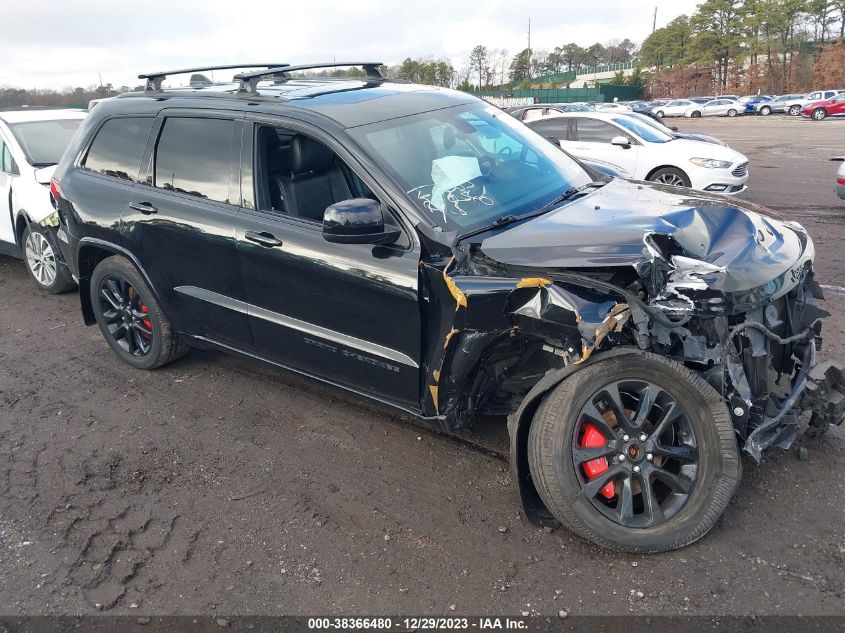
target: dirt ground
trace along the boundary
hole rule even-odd
[[[242,358],[197,350],[162,371],[140,372],[120,363],[95,329],[82,326],[76,293],[55,297],[35,292],[18,260],[0,259],[0,614],[196,614],[556,614],[563,608],[574,614],[845,614],[845,531],[842,506],[845,463],[845,429],[836,429],[820,440],[798,439],[810,457],[799,461],[796,451],[769,450],[760,466],[746,461],[742,487],[721,523],[702,541],[681,551],[647,557],[610,554],[585,543],[564,530],[547,533],[524,521],[507,470],[507,443],[503,420],[489,420],[456,438],[441,434],[357,399]],[[680,128],[718,135],[751,158],[751,188],[744,196],[805,224],[817,242],[817,270],[835,316],[826,324],[823,357],[845,358],[845,204],[833,195],[834,154],[845,152],[845,121],[814,122],[775,117],[740,120],[674,120]]]

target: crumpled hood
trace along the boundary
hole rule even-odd
[[[708,288],[728,292],[750,290],[772,282],[813,256],[812,244],[798,223],[788,224],[760,214],[772,212],[756,205],[721,196],[703,194],[687,189],[616,179],[600,189],[541,216],[512,227],[484,240],[480,248],[485,255],[506,265],[537,269],[576,269],[633,265],[640,269],[660,258],[668,261],[669,268],[689,268],[689,260],[670,261],[680,246],[681,255],[710,264],[691,274],[679,273],[677,277],[691,280],[687,287],[694,289]],[[685,287],[681,280],[676,287]]]

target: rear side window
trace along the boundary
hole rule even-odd
[[[20,175],[16,164],[8,148],[4,142],[0,139],[0,160],[3,172],[12,175]]]
[[[532,122],[529,127],[539,134],[545,137],[555,137],[559,140],[565,140],[568,119],[555,117],[553,118],[543,119]]]
[[[586,118],[579,118],[577,121],[577,141],[585,142],[610,143],[615,136],[620,136],[621,134],[618,129],[603,121]]]
[[[229,203],[229,181],[234,125],[233,120],[169,117],[165,121],[156,149],[154,187],[179,192],[218,202]]]
[[[153,120],[150,116],[109,119],[100,129],[93,141],[82,163],[82,167],[95,172],[135,182],[138,176],[141,161]]]

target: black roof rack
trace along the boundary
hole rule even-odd
[[[384,65],[382,62],[329,62],[325,63],[317,63],[298,65],[282,65],[278,67],[265,70],[237,74],[234,78],[241,82],[240,91],[254,93],[257,89],[257,83],[263,78],[270,75],[276,76],[285,75],[293,72],[316,69],[355,66],[359,66],[363,67],[367,77],[380,79],[384,78],[379,68]]]
[[[201,67],[166,71],[143,74],[138,75],[138,79],[146,79],[146,90],[155,91],[161,90],[161,85],[164,79],[168,76],[178,74],[182,74],[195,73],[207,71],[249,68],[260,67],[270,69],[276,69],[290,66],[286,63],[245,63],[239,64]]]

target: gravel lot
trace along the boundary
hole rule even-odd
[[[842,519],[845,429],[835,429],[821,440],[798,439],[809,451],[809,461],[798,460],[796,451],[769,451],[760,467],[747,461],[741,490],[721,523],[704,540],[679,552],[647,557],[613,555],[586,544],[564,530],[546,533],[523,520],[508,476],[506,435],[502,419],[488,420],[458,437],[444,435],[354,398],[245,359],[199,351],[162,370],[145,374],[121,364],[95,329],[82,326],[76,293],[55,297],[35,292],[18,260],[0,259],[0,614],[110,613],[203,615],[340,613],[353,614],[556,614],[563,608],[574,614],[845,614],[845,530]],[[828,287],[829,311],[823,357],[845,358],[845,204],[833,195],[834,165],[826,159],[845,150],[845,121],[813,122],[774,116],[763,119],[673,120],[672,125],[721,137],[751,158],[751,188],[744,196],[805,224],[817,242],[819,280]]]

